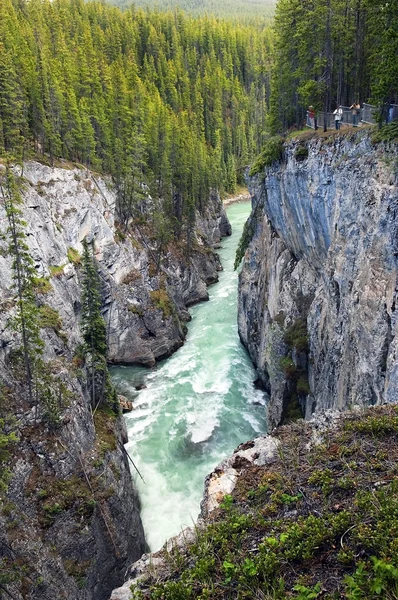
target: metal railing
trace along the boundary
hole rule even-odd
[[[361,120],[365,123],[371,124],[375,124],[376,122],[375,114],[377,110],[378,109],[374,106],[369,104],[364,103],[363,106]]]
[[[358,115],[354,115],[352,110],[348,107],[342,106],[342,114],[340,122],[340,125],[359,125],[362,123],[373,124],[377,124],[377,118],[378,108],[374,106],[363,102],[363,106]],[[315,122],[318,128],[324,129],[325,117],[325,113],[321,112],[318,113],[316,119],[309,116],[309,112],[307,112],[306,122],[306,126],[315,129]],[[390,104],[386,109],[386,113],[385,122],[389,123],[398,118],[398,104]],[[335,113],[326,113],[326,129],[335,129]]]

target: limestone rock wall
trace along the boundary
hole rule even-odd
[[[216,280],[220,264],[217,256],[211,249],[228,231],[228,223],[219,197],[213,196],[204,215],[198,216],[195,242],[190,260],[177,251],[169,251],[160,262],[144,230],[136,229],[129,238],[115,228],[115,195],[109,181],[80,168],[53,168],[34,162],[24,164],[21,183],[22,202],[20,206],[26,225],[27,242],[38,275],[47,282],[38,302],[58,312],[62,325],[41,330],[45,343],[45,358],[57,380],[64,388],[60,428],[49,429],[41,408],[32,408],[14,387],[12,352],[19,343],[7,324],[14,307],[12,284],[11,261],[5,240],[0,242],[0,402],[9,402],[8,410],[14,413],[19,441],[9,460],[11,475],[7,495],[0,493],[0,566],[4,593],[16,599],[45,600],[106,600],[113,589],[122,583],[127,566],[139,558],[146,549],[137,495],[133,486],[128,459],[123,447],[128,439],[123,420],[103,411],[91,414],[84,377],[74,350],[80,341],[79,324],[80,312],[79,259],[83,238],[93,239],[103,285],[104,315],[108,325],[110,356],[112,362],[154,364],[156,360],[171,353],[184,342],[184,320],[190,319],[186,306],[208,298],[207,285]],[[0,202],[0,229],[5,232],[7,223],[4,207]]]
[[[292,393],[292,386],[282,362],[289,349],[286,343],[286,330],[300,318],[307,324],[308,352],[293,351],[292,357],[297,367],[307,373],[309,390],[302,390],[298,397],[306,415],[330,408],[343,409],[353,405],[367,405],[398,401],[398,376],[396,316],[398,237],[397,148],[394,144],[373,146],[366,130],[353,134],[340,134],[303,140],[289,141],[285,146],[284,159],[250,180],[253,209],[257,209],[254,236],[246,253],[240,278],[239,299],[239,333],[258,369],[259,377],[271,397],[268,406],[270,426],[280,423]]]

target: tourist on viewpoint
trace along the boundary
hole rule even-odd
[[[355,101],[350,107],[350,109],[352,113],[352,123],[355,128],[358,124],[360,112],[360,105],[358,101]]]
[[[338,130],[340,129],[341,120],[343,115],[343,110],[341,105],[332,113],[336,116],[334,117],[335,121],[335,129]]]

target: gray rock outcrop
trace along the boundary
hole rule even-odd
[[[182,344],[185,336],[184,320],[190,319],[187,306],[208,298],[207,285],[217,280],[220,263],[212,248],[229,229],[220,198],[214,194],[202,216],[197,216],[196,233],[189,259],[180,250],[171,248],[160,260],[145,228],[136,228],[128,237],[115,226],[115,194],[109,181],[80,168],[53,168],[34,162],[27,162],[23,169],[21,211],[26,224],[26,240],[38,276],[43,285],[38,303],[49,311],[50,321],[43,324],[41,335],[45,343],[44,358],[63,392],[59,428],[48,428],[42,407],[30,407],[23,395],[13,388],[15,363],[12,354],[19,342],[7,323],[15,307],[10,256],[4,239],[0,246],[0,401],[9,401],[8,412],[13,411],[19,440],[9,459],[11,474],[7,493],[0,496],[0,564],[4,593],[16,599],[45,600],[106,600],[112,590],[123,582],[126,568],[146,551],[146,545],[139,513],[139,501],[132,483],[128,458],[122,445],[128,441],[122,418],[99,410],[93,416],[87,394],[87,387],[76,350],[80,340],[80,260],[83,238],[93,239],[102,282],[105,319],[108,325],[110,361],[153,365],[157,359],[168,355]],[[4,234],[7,222],[4,207],[0,204],[0,222]]]
[[[344,409],[354,405],[369,405],[398,401],[398,370],[396,326],[398,234],[397,148],[394,144],[373,146],[367,131],[354,134],[288,141],[285,146],[284,158],[251,180],[254,235],[245,256],[239,287],[239,333],[257,368],[261,382],[270,395],[268,409],[271,426],[280,422],[294,393],[307,417],[315,410]],[[292,338],[297,323],[305,323],[306,332],[298,349],[289,344],[287,331]],[[301,387],[291,383],[298,373],[302,374]]]

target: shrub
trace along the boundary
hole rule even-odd
[[[285,374],[288,378],[294,378],[297,372],[297,367],[293,361],[290,357],[283,357],[280,362],[280,365]]]
[[[297,146],[294,156],[295,156],[296,160],[300,162],[304,160],[308,157],[308,147],[304,145],[301,144]]]
[[[398,120],[396,120],[384,126],[372,136],[372,143],[386,142],[390,142],[398,141]]]
[[[268,139],[265,144],[260,154],[255,161],[250,170],[249,176],[253,176],[256,175],[262,171],[267,166],[271,166],[275,162],[281,160],[283,153],[283,139],[279,136],[273,136]]]
[[[62,276],[64,272],[64,265],[59,265],[61,266],[53,265],[55,266],[50,266],[49,269],[51,276],[56,277],[58,278]]]
[[[159,290],[155,290],[150,292],[150,296],[152,301],[155,306],[163,312],[164,318],[169,318],[173,312],[173,306],[167,292],[164,288],[160,288]]]
[[[284,336],[284,340],[287,345],[291,348],[295,348],[299,352],[303,352],[308,351],[308,340],[307,327],[306,322],[302,319],[297,319],[291,326],[286,329]]]
[[[310,392],[310,388],[308,380],[306,376],[302,376],[298,379],[296,388],[298,393],[304,395],[308,395]]]
[[[69,247],[67,251],[67,257],[70,262],[76,266],[82,265],[81,264],[81,257],[79,253],[75,248]]]
[[[53,290],[53,288],[48,278],[38,277],[33,277],[33,283],[34,289],[37,294],[41,294],[45,295]]]
[[[62,320],[58,312],[47,304],[41,305],[38,310],[39,322],[40,329],[41,328],[53,329],[57,334],[62,328]]]

